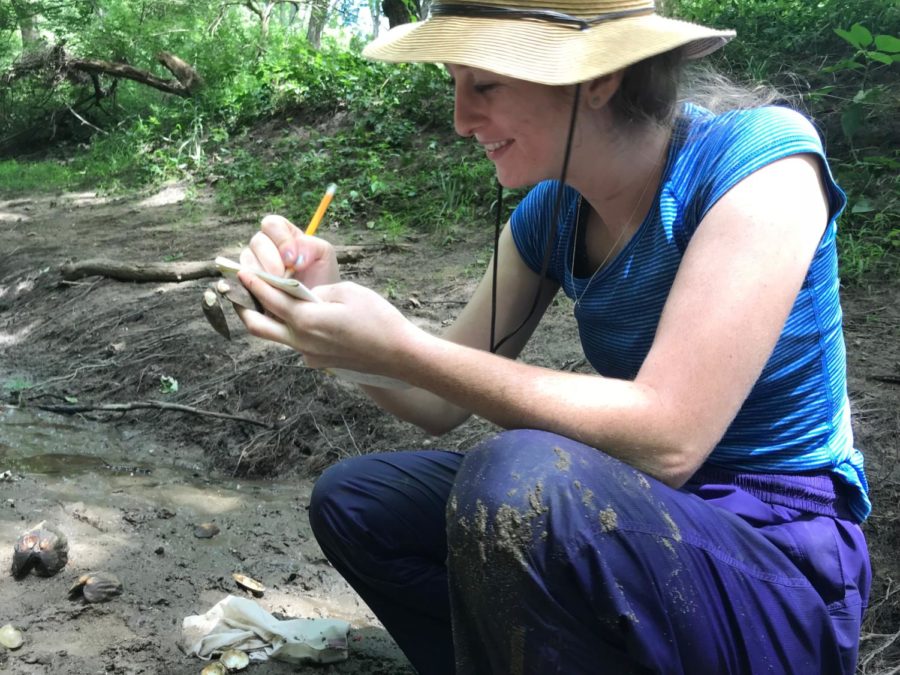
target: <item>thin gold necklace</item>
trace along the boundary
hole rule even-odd
[[[617,238],[603,259],[588,280],[582,291],[575,299],[575,307],[579,306],[581,300],[584,296],[597,276],[604,267],[618,247],[624,236],[631,222],[634,218],[641,204],[649,186],[656,172],[653,170],[646,181],[633,210]],[[578,244],[578,234],[580,226],[580,213],[577,213],[575,227],[573,233],[573,242],[570,269],[574,285],[575,273],[575,255]]]

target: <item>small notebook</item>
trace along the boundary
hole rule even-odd
[[[313,292],[298,280],[291,278],[283,278],[269,273],[244,266],[232,260],[220,256],[215,259],[215,264],[223,276],[236,276],[239,271],[245,270],[255,275],[270,285],[283,291],[296,298],[312,302],[323,302]],[[325,371],[341,379],[354,383],[383,388],[399,389],[410,388],[408,384],[402,381],[383,376],[344,369],[332,368]]]

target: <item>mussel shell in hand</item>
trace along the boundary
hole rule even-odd
[[[104,572],[93,572],[81,576],[75,584],[69,589],[69,595],[72,599],[83,596],[88,603],[98,603],[108,601],[122,593],[123,589],[122,583],[115,575]]]
[[[261,304],[249,291],[244,285],[237,281],[230,282],[222,279],[215,284],[216,291],[226,299],[234,306],[261,312],[264,310]]]
[[[230,331],[228,325],[223,309],[219,300],[219,295],[213,288],[209,288],[204,291],[201,304],[204,315],[212,327],[221,335],[230,341],[231,338]]]
[[[15,544],[12,563],[12,575],[18,579],[23,578],[33,569],[36,574],[47,577],[52,576],[59,572],[68,563],[68,544],[65,535],[55,526],[44,521],[35,527],[21,535]]]

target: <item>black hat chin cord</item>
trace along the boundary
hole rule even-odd
[[[562,169],[556,192],[553,214],[545,246],[540,275],[532,305],[526,317],[514,330],[499,341],[495,342],[497,300],[499,241],[502,222],[502,205],[503,189],[498,180],[497,187],[496,212],[492,280],[490,334],[490,353],[496,353],[500,347],[521,330],[533,316],[540,299],[543,282],[546,278],[553,244],[555,242],[562,205],[562,200],[570,158],[580,97],[580,85],[576,83]]]

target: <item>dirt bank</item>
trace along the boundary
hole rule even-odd
[[[335,616],[354,623],[350,660],[308,673],[404,673],[408,667],[377,622],[321,556],[310,534],[305,511],[312,476],[339,456],[424,445],[422,433],[379,412],[351,386],[308,369],[290,352],[246,337],[233,321],[234,340],[227,342],[210,328],[200,312],[200,296],[210,280],[137,284],[97,276],[65,282],[58,271],[62,263],[102,257],[124,262],[208,260],[219,254],[235,257],[263,214],[219,214],[207,195],[172,186],[160,192],[111,199],[89,193],[0,200],[0,230],[4,242],[0,270],[0,371],[6,406],[1,412],[0,471],[10,470],[12,479],[0,483],[0,625],[10,622],[25,630],[26,645],[14,652],[0,651],[0,671],[15,673],[197,673],[201,663],[185,657],[175,645],[183,617],[205,611],[235,588],[229,575],[238,570],[262,580],[270,589],[259,602],[269,611],[291,616]],[[872,546],[876,581],[864,644],[865,672],[873,673],[900,662],[900,645],[877,651],[900,626],[900,599],[891,582],[900,578],[897,457],[900,432],[900,310],[896,287],[846,290],[845,299],[851,394],[859,445],[866,453],[876,510],[866,527]],[[490,231],[466,231],[455,245],[442,246],[426,237],[386,241],[371,232],[332,222],[319,231],[335,243],[367,246],[365,255],[344,273],[381,291],[416,321],[436,331],[461,308],[489,256]],[[70,565],[55,578],[15,581],[7,575],[14,541],[23,528],[45,518],[56,521],[71,538]],[[558,301],[525,357],[533,362],[571,369],[584,368],[566,300]],[[126,592],[108,604],[87,606],[67,599],[65,591],[79,573],[99,566],[121,576]],[[98,406],[155,403],[182,405],[180,411],[160,407],[64,416],[36,411],[36,406]],[[443,447],[464,449],[492,427],[475,419],[438,443]],[[223,532],[208,541],[194,538],[193,526],[199,521],[216,521]],[[252,665],[250,673],[293,672],[284,665]]]

